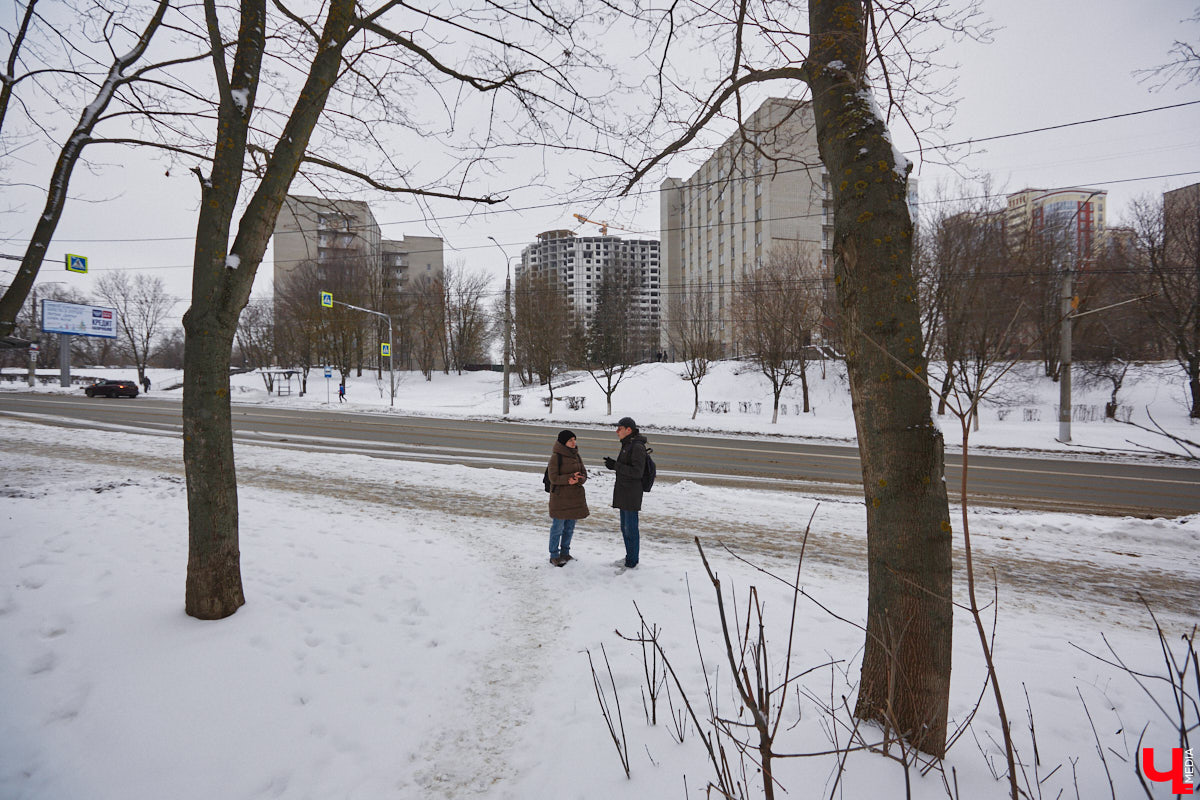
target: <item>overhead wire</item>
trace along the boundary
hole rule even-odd
[[[1200,100],[1195,100],[1058,124],[963,140],[958,142],[924,146],[925,151],[945,150],[975,144],[1091,124],[1198,105]],[[64,243],[119,243],[191,241],[195,236],[176,236],[172,237],[131,237],[94,239],[58,239]],[[555,208],[560,209],[572,207],[572,203],[561,201],[485,211],[484,214],[506,214]],[[1200,171],[1182,172],[1136,178],[1083,182],[1079,185],[1115,185],[1123,183],[1197,175]],[[754,174],[731,175],[687,185],[689,189],[703,189],[736,181],[756,180],[763,176]],[[804,166],[773,170],[769,177],[819,169],[820,165],[802,165]],[[425,218],[376,223],[379,228],[425,223]],[[480,216],[477,212],[439,216],[442,221],[465,219]],[[645,196],[661,193],[661,187],[630,192],[627,196]],[[459,249],[464,250],[485,248],[489,245],[478,245]],[[350,225],[348,230],[371,227],[366,225]],[[15,241],[14,237],[0,237],[0,241]],[[919,203],[948,202],[941,199]],[[907,151],[905,155],[915,155],[914,151]],[[959,199],[984,199],[979,197]]]

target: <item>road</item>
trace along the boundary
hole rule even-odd
[[[411,417],[377,413],[301,410],[234,404],[233,419],[236,441],[285,448],[366,454],[386,458],[426,460],[532,471],[541,470],[560,425]],[[1003,506],[1131,516],[1178,516],[1200,512],[1200,468],[1167,463],[1104,461],[1068,457],[971,453],[968,490],[975,502]],[[858,452],[854,446],[811,443],[772,437],[716,436],[647,432],[662,482],[687,479],[698,483],[855,494],[861,491]],[[70,426],[98,426],[150,434],[178,436],[182,427],[180,401],[145,396],[129,401],[17,392],[0,393],[0,415]],[[616,453],[616,440],[612,429],[575,426],[585,462],[598,466],[603,456]],[[959,454],[947,453],[947,479],[953,495],[959,486]]]

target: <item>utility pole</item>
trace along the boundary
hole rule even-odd
[[[1060,347],[1060,382],[1059,431],[1058,442],[1071,443],[1071,425],[1072,395],[1071,376],[1072,346],[1072,318],[1075,308],[1073,283],[1074,273],[1071,265],[1067,264],[1063,272],[1063,283],[1061,296]],[[1090,193],[1078,206],[1070,221],[1076,228],[1073,257],[1081,264],[1084,257],[1083,245],[1078,232],[1078,216],[1099,192],[1098,190]],[[1093,243],[1089,236],[1088,241],[1090,247]]]
[[[505,308],[504,356],[503,371],[503,413],[506,417],[509,413],[510,395],[510,372],[512,337],[511,288],[511,268],[506,263]]]
[[[1059,440],[1063,443],[1071,443],[1071,409],[1072,397],[1071,374],[1072,348],[1073,279],[1073,270],[1069,264],[1064,271],[1061,294],[1060,367]]]
[[[510,376],[512,319],[511,308],[511,262],[505,250],[493,236],[487,236],[499,248],[504,256],[506,264],[504,340],[503,357],[503,380],[502,413],[506,417],[510,410]]]

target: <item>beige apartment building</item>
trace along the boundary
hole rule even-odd
[[[310,196],[288,195],[276,221],[273,250],[274,256],[273,278],[276,286],[283,285],[292,273],[305,264],[317,264],[324,271],[363,266],[378,278],[384,295],[401,295],[410,282],[421,276],[437,278],[444,274],[444,242],[440,237],[420,236],[405,236],[396,241],[382,238],[380,227],[368,204],[362,201],[329,199]],[[395,308],[398,303],[380,303]],[[407,354],[398,352],[399,357],[406,358]]]
[[[1200,254],[1200,182],[1163,193],[1164,235],[1165,255],[1170,265],[1191,271],[1200,268],[1197,254]]]
[[[689,292],[705,292],[710,298],[720,340],[727,355],[738,355],[731,313],[736,283],[763,263],[774,248],[797,249],[827,263],[832,216],[823,166],[819,158],[812,104],[774,97],[764,102],[735,134],[687,179],[668,178],[660,185],[660,212],[663,270],[663,345],[666,349],[672,298]]]
[[[364,259],[371,264],[380,258],[382,239],[379,226],[367,203],[353,200],[334,200],[317,197],[288,195],[278,215],[273,235],[274,279],[277,284],[283,282],[289,274],[307,263],[332,264],[353,259]]]
[[[317,197],[288,195],[277,219],[274,234],[274,281],[279,284],[304,263],[313,263],[330,266],[359,259],[381,275],[384,292],[403,292],[408,282],[418,276],[440,277],[444,271],[444,242],[440,237],[406,236],[398,240],[382,239],[380,227],[367,203],[353,200],[334,200]]]

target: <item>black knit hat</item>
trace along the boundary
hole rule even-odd
[[[624,427],[633,429],[637,429],[637,426],[634,420],[630,417],[622,417],[617,423],[617,427]]]
[[[571,439],[575,438],[575,434],[569,430],[563,430],[558,434],[557,441],[565,446]]]

